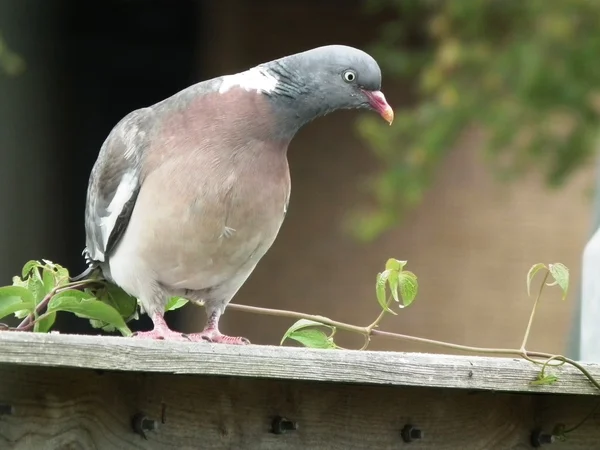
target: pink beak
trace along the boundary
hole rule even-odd
[[[369,102],[372,108],[376,111],[391,125],[393,121],[394,117],[394,113],[391,107],[387,102],[384,95],[381,91],[369,91],[365,90],[363,91],[369,99]]]

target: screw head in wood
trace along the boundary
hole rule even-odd
[[[271,431],[274,434],[283,434],[290,431],[294,431],[298,429],[298,424],[284,417],[280,416],[277,416],[272,420]]]
[[[415,440],[423,439],[424,434],[421,429],[417,428],[410,424],[406,424],[401,431],[401,436],[404,442],[409,443]]]
[[[132,417],[131,422],[132,428],[135,433],[141,436],[145,439],[147,439],[146,432],[150,431],[154,431],[158,429],[158,422],[149,418],[143,413],[137,413]]]
[[[555,442],[555,436],[551,434],[544,433],[540,430],[534,430],[531,435],[530,442],[532,447],[537,448],[541,447],[543,445],[551,444]]]
[[[13,415],[15,412],[15,410],[13,406],[8,404],[0,404],[0,416],[3,415]]]

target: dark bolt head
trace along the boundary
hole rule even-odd
[[[271,432],[275,434],[283,434],[289,431],[294,431],[298,429],[298,424],[284,417],[276,416],[272,422]]]
[[[15,410],[13,406],[12,405],[4,404],[0,404],[0,416],[3,415],[13,415],[15,412]]]
[[[532,432],[530,442],[533,448],[538,448],[542,446],[542,445],[554,443],[555,439],[555,435],[544,433],[540,430],[536,430]]]
[[[408,443],[423,438],[423,433],[421,429],[417,428],[410,424],[406,424],[401,431],[401,436],[404,442]]]
[[[150,431],[154,431],[158,429],[158,423],[154,420],[150,419],[142,413],[137,413],[132,417],[131,422],[132,428],[135,433],[141,436],[145,439],[147,439],[146,432]]]

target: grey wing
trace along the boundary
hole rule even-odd
[[[154,112],[149,107],[132,112],[123,118],[113,129],[105,141],[91,173],[88,187],[85,216],[86,240],[86,248],[84,254],[90,267],[95,266],[104,261],[120,240],[128,225],[141,185],[141,171],[143,159],[150,140],[154,122]]]

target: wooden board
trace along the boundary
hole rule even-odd
[[[531,386],[530,382],[537,376],[539,369],[533,364],[518,358],[501,358],[412,353],[328,350],[317,350],[302,348],[266,346],[235,346],[192,343],[180,343],[140,340],[131,338],[7,332],[0,332],[0,363],[22,365],[183,374],[213,375],[257,378],[385,385],[434,387],[515,392],[596,395],[600,394],[579,372],[568,366],[552,369],[552,373],[558,375],[559,381],[551,386]],[[587,364],[586,368],[600,380],[600,365]]]
[[[326,450],[391,449],[528,449],[532,429],[550,430],[560,421],[572,426],[592,410],[599,399],[592,396],[511,394],[451,389],[323,383],[317,382],[131,372],[100,372],[86,369],[34,367],[0,363],[0,403],[10,403],[15,409],[14,415],[0,416],[0,449],[7,450],[96,449],[100,450],[135,449]],[[585,425],[570,435],[567,442],[554,444],[549,448],[583,450],[597,449],[600,441],[600,418],[595,414]],[[130,425],[131,417],[141,411],[159,422],[165,404],[166,422],[147,434],[147,441],[133,432]],[[270,432],[271,420],[279,414],[297,422],[299,430],[277,436]],[[423,439],[405,445],[399,431],[409,422],[422,429]]]

